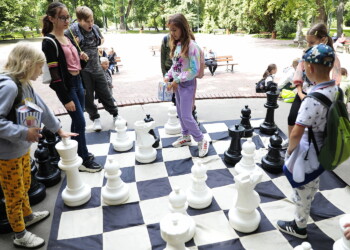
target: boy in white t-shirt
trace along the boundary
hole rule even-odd
[[[299,110],[295,125],[290,135],[289,144],[286,154],[285,164],[283,170],[294,190],[293,199],[295,206],[294,220],[290,221],[277,221],[277,228],[281,231],[299,238],[307,238],[307,222],[310,214],[311,204],[319,187],[319,176],[325,171],[318,161],[316,151],[313,143],[309,144],[308,137],[308,128],[312,128],[319,150],[325,141],[323,135],[326,125],[328,108],[312,97],[304,99]],[[309,80],[316,85],[311,88],[310,92],[318,92],[324,95],[333,102],[338,89],[335,84],[335,81],[330,78],[330,72],[334,64],[335,56],[333,49],[326,45],[320,44],[312,47],[306,51],[303,57],[305,64],[305,71]]]

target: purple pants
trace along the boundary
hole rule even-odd
[[[192,135],[192,136],[196,142],[203,140],[203,135],[196,122],[192,115],[192,112],[194,101],[196,89],[196,79],[193,80],[182,82],[178,85],[178,89],[175,93],[176,99],[176,106],[178,115],[182,129],[182,134],[185,135]]]

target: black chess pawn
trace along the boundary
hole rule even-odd
[[[242,116],[241,114],[240,118],[241,116],[241,121],[240,125],[244,127],[244,132],[242,137],[248,138],[246,137],[252,137],[254,129],[251,125],[250,122],[250,117],[251,119],[250,113],[251,115],[251,109],[247,106],[249,105],[245,105],[245,109],[244,107],[241,111]]]
[[[42,134],[44,139],[43,142],[44,143],[43,145],[48,148],[49,152],[50,160],[50,164],[58,168],[58,163],[60,159],[59,155],[55,147],[57,143],[61,141],[61,139],[58,134],[53,133],[44,126],[44,127],[42,130]]]
[[[4,195],[2,189],[0,185],[0,234],[4,234],[9,233],[13,231],[11,227],[7,218],[7,214],[6,211]]]
[[[46,196],[46,188],[44,184],[37,181],[35,177],[35,173],[37,172],[37,168],[34,160],[32,158],[31,160],[31,185],[29,190],[28,193],[30,204],[33,205],[37,204],[43,200]]]
[[[266,92],[267,96],[267,103],[263,106],[268,109],[267,110],[266,116],[264,121],[260,126],[260,132],[264,134],[271,135],[273,135],[278,129],[274,121],[274,112],[279,106],[277,103],[277,98],[278,100],[279,93],[276,86],[272,86],[270,91]]]
[[[268,147],[268,152],[262,159],[262,168],[271,173],[277,173],[275,174],[282,172],[284,163],[284,159],[281,155],[282,145],[281,145],[283,141],[281,137],[279,135],[277,130],[275,134],[270,137],[270,143]]]
[[[229,147],[227,151],[225,151],[224,156],[224,161],[229,164],[233,165],[233,166],[240,161],[242,157],[241,152],[242,149],[241,144],[241,140],[240,140],[242,136],[244,131],[244,127],[239,125],[240,124],[236,124],[228,129],[229,135],[231,138],[231,142]]]
[[[61,178],[61,174],[60,169],[55,167],[51,165],[50,161],[50,157],[48,148],[44,147],[44,145],[40,143],[39,143],[37,149],[34,154],[38,168],[37,172],[35,173],[35,177],[38,181],[42,183],[47,187],[53,186],[60,182]]]
[[[160,139],[155,133],[153,129],[152,128],[149,132],[149,134],[151,134],[155,139],[155,141],[153,145],[151,146],[154,148],[155,148],[159,147]],[[146,123],[149,122],[154,121],[152,117],[151,118],[150,114],[146,114],[146,118],[144,118],[144,120]]]

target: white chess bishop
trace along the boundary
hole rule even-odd
[[[177,116],[177,113],[176,106],[173,105],[168,108],[168,118],[167,122],[164,126],[165,132],[166,134],[173,135],[181,133],[181,125]]]
[[[232,227],[239,232],[248,233],[255,231],[258,227],[261,220],[261,216],[257,209],[260,203],[260,198],[258,194],[254,189],[257,184],[261,181],[262,176],[262,172],[259,168],[257,171],[250,173],[243,173],[238,175],[234,177],[235,181],[235,193],[233,207],[229,211],[229,221]]]
[[[78,169],[82,163],[82,159],[77,154],[78,142],[67,138],[62,138],[61,142],[57,143],[55,147],[61,158],[58,164],[59,168],[66,172],[67,180],[67,185],[62,193],[62,198],[64,202],[67,206],[73,207],[82,205],[89,201],[91,197],[91,188],[82,182]]]
[[[135,157],[138,162],[143,163],[148,163],[152,162],[156,159],[157,153],[156,148],[155,150],[152,146],[155,141],[153,135],[149,134],[150,130],[155,128],[155,123],[154,121],[148,122],[147,123],[143,121],[136,121],[135,124],[136,142],[135,153]]]
[[[258,168],[258,166],[256,165],[254,160],[256,147],[253,141],[252,142],[252,138],[247,138],[247,141],[242,144],[242,158],[236,165],[234,169],[239,174],[245,172],[252,172],[257,170]]]
[[[171,213],[167,215],[160,221],[160,226],[161,236],[164,241],[166,241],[166,248],[163,250],[189,250],[189,249],[185,247],[185,243],[188,236],[188,232],[190,228],[189,220],[186,217],[186,216],[180,213]]]
[[[346,225],[344,224],[350,223],[350,214],[344,214],[339,220],[339,225],[341,230],[342,236],[342,238],[341,238],[335,242],[333,246],[333,250],[350,250],[350,240],[347,240],[345,236],[344,237],[344,233],[346,229],[344,226]]]
[[[116,135],[116,139],[112,142],[114,149],[119,152],[124,152],[130,150],[133,146],[133,142],[129,137],[126,132],[127,130],[126,121],[122,118],[119,115],[115,123],[115,129],[117,133]]]
[[[170,193],[169,198],[169,207],[171,212],[174,213],[180,213],[184,215],[185,215],[189,222],[190,226],[187,237],[185,238],[185,242],[186,242],[192,239],[195,233],[196,224],[193,218],[189,216],[187,212],[188,204],[187,200],[186,193],[178,187],[174,187],[174,190]]]
[[[187,193],[187,197],[188,203],[191,208],[198,209],[202,209],[207,207],[211,204],[213,196],[212,191],[206,184],[207,176],[206,171],[207,173],[207,166],[201,162],[199,162],[194,164],[191,170],[192,174],[191,176],[192,182],[191,186],[188,188]]]
[[[295,247],[294,250],[313,250],[311,244],[308,242],[303,242],[302,244]]]
[[[102,189],[101,194],[104,202],[108,205],[118,205],[124,203],[129,197],[129,187],[124,183],[120,177],[122,173],[118,164],[113,158],[109,158],[107,163],[104,168],[105,170],[105,176],[107,180],[106,184]]]

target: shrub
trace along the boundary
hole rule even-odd
[[[296,32],[296,24],[294,22],[290,22],[280,21],[280,20],[276,22],[275,26],[275,30],[276,30],[279,37],[284,38],[288,38],[291,34]]]

